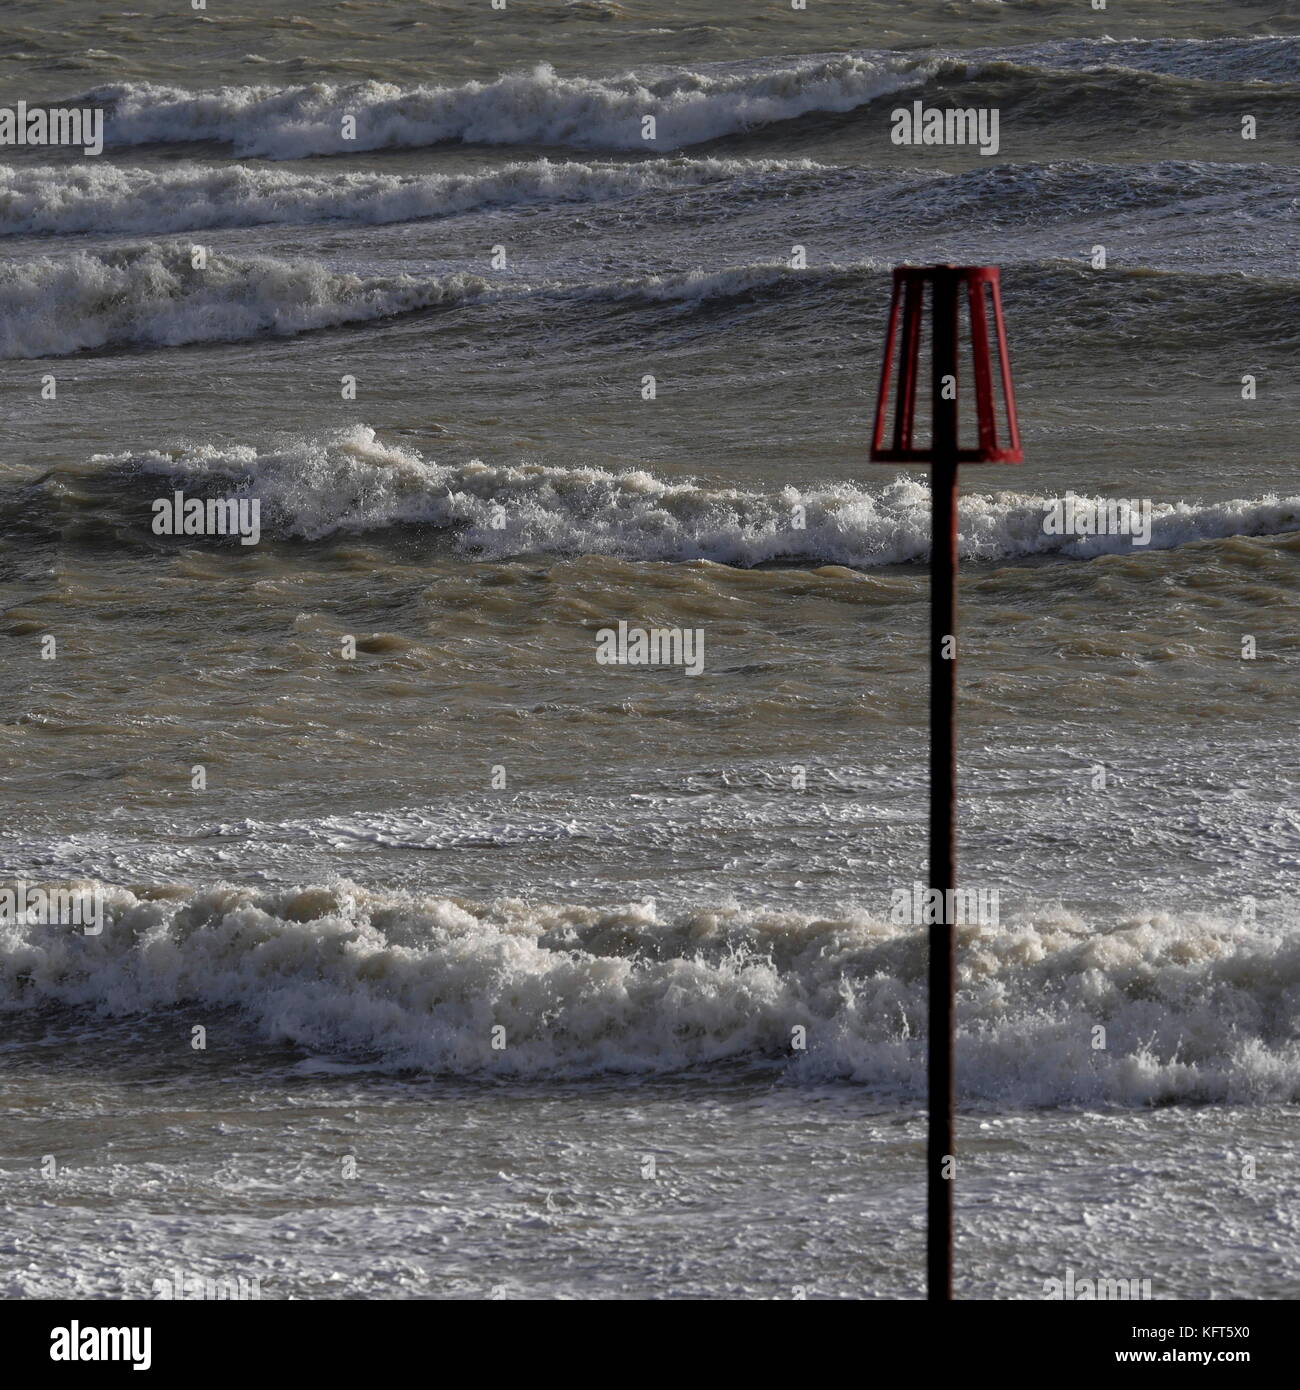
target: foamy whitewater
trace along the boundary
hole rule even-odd
[[[10,1007],[87,1006],[108,1017],[151,1015],[180,1005],[235,1011],[263,1039],[382,1066],[470,1075],[567,1079],[605,1073],[659,1073],[731,1061],[781,1070],[798,1083],[845,1079],[916,1100],[924,1088],[924,935],[854,913],[839,918],[718,908],[663,918],[652,903],[604,907],[378,896],[345,882],[334,888],[264,894],[220,887],[185,897],[109,890],[102,936],[78,936],[37,926],[4,928],[4,1002]],[[1014,1104],[1295,1101],[1300,1095],[1300,1042],[1293,1035],[1290,1003],[1300,982],[1298,939],[1240,930],[1238,923],[1155,918],[1124,921],[1103,931],[1066,913],[960,933],[964,972],[959,1038],[964,1090],[971,1100]],[[1091,1029],[1099,1023],[1111,1036],[1105,1051],[1091,1047]],[[512,1042],[504,1052],[493,1047],[492,1028],[500,1025]],[[806,1029],[807,1050],[791,1051],[791,1037]]]
[[[817,57],[763,68],[595,78],[561,76],[549,62],[487,82],[403,88],[387,83],[317,84],[295,88],[228,86],[196,94],[185,88],[127,83],[92,89],[84,97],[111,112],[105,137],[116,146],[212,140],[231,142],[236,154],[280,159],[451,142],[637,150],[644,148],[643,119],[655,117],[657,148],[676,149],[815,113],[846,113],[938,78],[980,76],[989,71],[1031,80],[1081,70],[1199,80],[1229,76],[1286,85],[1294,79],[1300,41],[1292,38],[1227,43],[1036,45],[1004,51],[983,49],[929,58],[882,52]],[[353,115],[358,129],[350,139],[342,133],[343,117]]]
[[[7,191],[0,207],[0,235],[97,232],[159,234],[209,228],[337,221],[360,224],[380,224],[436,218],[494,208],[606,201],[776,173],[816,170],[809,160],[660,159],[641,164],[590,165],[544,159],[514,163],[487,174],[384,175],[361,172],[315,175],[233,165],[215,168],[192,164],[154,170],[90,164],[74,170],[11,167],[0,170]]]
[[[906,60],[848,57],[795,65],[761,73],[677,74],[647,83],[632,75],[612,80],[559,77],[549,63],[487,83],[402,89],[386,84],[315,85],[287,91],[256,86],[224,88],[196,96],[185,89],[130,84],[96,89],[86,99],[111,110],[107,139],[119,145],[208,140],[231,141],[237,154],[284,159],[350,151],[449,143],[643,149],[642,120],[652,115],[658,124],[657,148],[675,149],[812,112],[845,112],[922,80],[930,70]],[[345,115],[355,115],[358,129],[351,139],[341,132]]]
[[[1035,1300],[1067,1271],[1150,1280],[1155,1299],[1288,1299],[1300,1294],[1294,1143],[1300,1087],[1300,802],[1296,794],[1300,241],[1300,37],[1284,3],[922,6],[823,0],[803,11],[693,0],[480,7],[397,0],[298,15],[256,0],[231,15],[121,13],[73,0],[38,34],[22,8],[0,15],[0,79],[13,100],[103,108],[106,151],[0,149],[0,606],[7,640],[0,889],[77,886],[102,909],[102,932],[0,913],[0,1058],[10,1110],[0,1291],[5,1298],[153,1298],[157,1279],[238,1277],[265,1298],[913,1298],[922,1294],[927,930],[899,910],[924,878],[929,476],[867,459],[893,265],[945,261],[1000,265],[1026,462],[962,468],[959,878],[996,910],[958,929],[958,1296]],[[996,109],[999,148],[895,144],[894,110]],[[259,543],[154,525],[193,503],[257,505]],[[700,666],[599,661],[610,632],[691,637]],[[1150,530],[1062,529],[1063,502],[1088,516],[1141,516]]]
[[[262,453],[252,446],[96,457],[91,461],[119,469],[125,480],[138,472],[162,475],[189,494],[255,497],[281,535],[314,540],[331,535],[421,524],[453,530],[457,548],[473,554],[504,557],[526,553],[615,556],[629,559],[710,562],[746,566],[781,560],[868,567],[929,559],[930,493],[924,479],[900,477],[875,490],[845,484],[805,491],[791,486],[770,494],[663,481],[644,471],[611,472],[602,468],[567,469],[535,464],[495,467],[476,459],[460,467],[436,464],[413,450],[385,444],[365,425]],[[1045,531],[1044,520],[1057,500],[1041,495],[1002,492],[959,500],[959,552],[967,560],[991,560],[1052,553],[1080,557],[1133,552],[1131,537],[1119,534],[1069,535]],[[1154,507],[1148,546],[1156,551],[1198,540],[1284,534],[1300,530],[1300,494],[1197,506],[1175,501]],[[1078,505],[1105,506],[1103,497],[1079,497]]]
[[[468,275],[444,280],[333,274],[320,263],[214,257],[197,268],[188,247],[131,248],[98,256],[83,252],[0,266],[0,357],[22,358],[64,355],[91,348],[137,344],[160,347],[199,342],[251,339],[267,334],[286,335],[359,320],[387,317],[484,291],[486,282]]]

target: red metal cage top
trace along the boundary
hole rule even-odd
[[[1000,273],[998,267],[938,265],[894,268],[893,289],[870,455],[870,461],[888,463],[930,462],[1017,463],[1023,462],[1000,293]],[[960,390],[958,364],[960,353],[960,315],[963,299],[969,316],[969,347],[973,373],[978,446],[962,447],[958,443]],[[932,370],[930,445],[918,446],[913,439],[927,286],[932,313],[929,345]],[[1005,437],[999,439],[988,308],[992,308],[992,321],[1005,421]],[[889,399],[896,355],[898,360],[892,429],[888,429]]]

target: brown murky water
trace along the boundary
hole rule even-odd
[[[257,1279],[262,1297],[894,1297],[918,1294],[924,943],[891,909],[924,871],[926,476],[864,462],[892,263],[940,258],[1002,265],[1027,464],[965,471],[962,508],[962,879],[998,897],[997,919],[964,930],[959,1055],[969,1186],[959,1200],[964,1293],[1032,1299],[1064,1271],[1151,1279],[1154,1297],[1293,1297],[1295,1174],[1285,1155],[1300,1076],[1294,1013],[1300,815],[1294,785],[1300,489],[1296,486],[1296,38],[1285,6],[1056,5],[816,5],[800,13],[712,3],[511,4],[507,22],[443,5],[343,4],[321,14],[114,14],[76,1],[6,11],[5,100],[88,99],[109,111],[102,157],[8,149],[0,178],[0,599],[8,674],[0,704],[4,882],[98,889],[104,931],[0,921],[10,1246],[0,1286],[11,1295],[140,1295],[173,1272]],[[894,146],[890,111],[915,99],[999,110],[999,150]],[[259,540],[154,533],[155,501],[255,498]],[[619,625],[700,633],[703,667],[601,665],[600,634]],[[1149,533],[1061,537],[1043,521],[1062,496],[1135,501]]]

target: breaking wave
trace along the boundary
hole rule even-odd
[[[608,164],[554,163],[544,160],[516,163],[488,173],[384,175],[364,171],[315,175],[266,168],[188,164],[160,169],[130,168],[89,162],[72,166],[0,167],[0,235],[102,232],[163,234],[192,229],[326,222],[381,224],[442,217],[480,210],[535,204],[591,203],[711,184],[765,174],[816,170],[821,167],[808,160],[659,159],[636,163]]]
[[[0,359],[57,356],[107,346],[159,347],[288,335],[472,300],[541,294],[576,302],[696,305],[708,301],[793,288],[813,290],[858,286],[871,266],[832,266],[797,272],[781,262],[596,282],[493,285],[473,274],[364,276],[337,272],[312,259],[288,260],[209,253],[203,270],[192,265],[192,247],[177,243],[0,262]]]
[[[321,83],[298,88],[230,87],[200,92],[146,83],[115,84],[94,90],[77,100],[106,108],[105,140],[112,145],[202,141],[229,142],[239,155],[288,158],[399,147],[421,147],[451,142],[665,151],[814,112],[845,112],[925,79],[930,67],[902,54],[808,60],[762,71],[680,72],[652,79],[630,73],[614,78],[561,77],[547,63],[488,82],[406,88],[376,82],[336,85]],[[655,140],[642,135],[646,116],[656,119]],[[344,134],[344,119],[355,116],[355,138]]]
[[[473,297],[487,289],[486,282],[470,275],[366,277],[333,272],[315,262],[210,255],[203,270],[194,268],[189,247],[150,246],[91,254],[87,252],[0,264],[0,358],[32,358],[121,345],[164,346],[286,335],[361,320],[371,320]]]
[[[105,890],[105,924],[97,937],[66,927],[0,922],[0,1001],[4,1008],[83,1008],[118,1018],[191,1005],[235,1009],[262,1039],[377,1065],[457,1074],[552,1078],[614,1073],[662,1073],[720,1064],[778,1067],[792,1080],[851,1079],[894,1094],[919,1098],[924,1087],[926,933],[850,911],[834,917],[711,906],[661,920],[652,903],[597,907],[375,894],[347,882],[303,889]],[[958,1072],[964,1098],[1034,1105],[1085,1102],[1137,1105],[1174,1101],[1264,1102],[1300,1098],[1300,1048],[1288,1006],[1300,985],[1300,939],[1244,932],[1240,925],[1145,914],[1101,929],[1061,912],[994,928],[959,928]],[[806,1051],[790,1046],[799,1027],[806,1029]],[[1106,1029],[1106,1049],[1092,1047],[1097,1025]],[[504,1028],[505,1049],[492,1046],[496,1027]]]
[[[456,86],[400,86],[375,82],[292,87],[234,86],[196,92],[152,83],[123,83],[99,87],[65,104],[102,105],[107,113],[105,139],[111,146],[207,141],[230,143],[237,154],[282,159],[453,142],[666,151],[763,128],[813,113],[847,113],[891,95],[936,81],[989,77],[1064,115],[1079,91],[1106,94],[1097,77],[1142,73],[1154,84],[1238,82],[1284,90],[1294,85],[1300,59],[1300,40],[1291,37],[1214,41],[1158,40],[1149,41],[1071,40],[1016,47],[920,55],[885,50],[779,59],[770,64],[721,64],[649,76],[634,72],[603,78],[558,75],[550,65]],[[646,141],[642,122],[649,115],[656,119],[655,139]],[[348,116],[355,117],[355,133],[344,132]]]
[[[791,296],[819,297],[827,312],[857,313],[868,304],[876,311],[887,290],[887,262],[866,260],[796,268],[779,261],[594,280],[490,281],[468,272],[374,276],[342,273],[312,259],[285,260],[209,253],[204,269],[195,269],[188,244],[154,245],[0,263],[0,359],[52,356],[108,346],[158,347],[283,335],[473,301],[534,300],[543,312],[563,303],[685,311],[731,299],[762,303],[778,313]],[[1206,333],[1206,300],[1213,297],[1212,331],[1223,337],[1249,332],[1255,342],[1266,336],[1283,345],[1295,337],[1300,284],[1284,277],[1117,267],[1100,274],[1063,259],[1035,259],[1007,267],[1007,302],[1039,319],[1037,332],[1046,338],[1104,330],[1109,339],[1140,338],[1147,349],[1164,336],[1181,341],[1192,328]]]
[[[848,482],[764,492],[663,480],[648,472],[556,467],[533,463],[440,465],[412,448],[385,443],[369,426],[356,425],[269,449],[211,446],[94,457],[98,465],[167,476],[191,491],[256,496],[263,501],[264,528],[303,540],[418,523],[457,528],[457,545],[492,558],[521,553],[597,554],[644,560],[713,562],[746,566],[777,560],[870,567],[929,558],[929,487],[922,478],[901,476],[874,489]],[[959,504],[960,547],[966,559],[989,560],[1053,553],[1082,558],[1133,549],[1130,537],[1114,535],[1075,537],[1043,533],[1043,519],[1056,498],[1002,490],[988,495],[965,493]],[[1196,540],[1300,531],[1300,495],[1212,503],[1158,502],[1152,508],[1150,549],[1165,549]]]

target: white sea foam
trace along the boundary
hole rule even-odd
[[[769,299],[774,306],[786,295],[834,296],[839,303],[885,292],[887,262],[868,259],[798,268],[779,261],[590,280],[534,279],[530,284],[507,278],[494,283],[470,273],[367,276],[337,271],[314,259],[283,260],[209,253],[204,269],[194,268],[189,244],[164,244],[0,262],[0,358],[58,355],[109,345],[164,346],[284,335],[470,300],[536,300],[541,313],[555,304],[692,308],[726,299]],[[1117,334],[1175,327],[1180,334],[1188,297],[1231,291],[1216,308],[1215,327],[1226,332],[1272,320],[1289,327],[1295,286],[1289,279],[1212,276],[1187,279],[1174,272],[1137,269],[1113,273],[1156,281],[1147,298],[1107,299],[1099,281],[1073,262],[1049,258],[1022,263],[1016,270],[1032,311],[1044,312],[1043,332],[1058,331],[1069,310],[1091,319],[1104,310]]]
[[[189,244],[154,245],[0,262],[0,359],[64,355],[90,348],[126,345],[153,347],[287,335],[473,299],[544,294],[559,299],[609,304],[674,302],[686,305],[792,285],[816,289],[839,282],[854,286],[871,267],[865,265],[796,271],[783,263],[744,265],[718,270],[572,284],[511,282],[496,286],[473,274],[364,276],[338,272],[311,258],[288,260],[209,253],[203,269],[195,268]]]
[[[601,554],[648,560],[706,560],[743,566],[784,559],[867,567],[929,558],[929,489],[923,478],[887,475],[876,488],[846,482],[762,492],[659,479],[649,472],[557,467],[531,463],[439,465],[412,448],[385,443],[369,427],[359,425],[273,448],[201,446],[185,450],[97,456],[100,462],[167,475],[201,491],[205,484],[262,498],[265,527],[309,540],[342,531],[371,531],[409,522],[458,527],[458,544],[491,557],[529,552]],[[1042,521],[1054,499],[1032,493],[964,493],[959,504],[960,549],[968,559],[989,560],[1053,553],[1080,558],[1133,551],[1131,537],[1120,535],[1077,537],[1044,534]],[[1149,551],[1205,539],[1279,534],[1300,529],[1300,494],[1211,503],[1155,502]],[[803,507],[803,526],[796,525],[796,507]]]
[[[6,1007],[79,1006],[120,1017],[191,1004],[236,1009],[265,1039],[379,1063],[458,1073],[548,1077],[669,1070],[724,1062],[781,1065],[795,1081],[846,1077],[899,1094],[920,1094],[924,1045],[924,932],[885,924],[858,912],[820,918],[792,912],[704,908],[662,921],[651,903],[592,907],[378,895],[345,883],[277,892],[218,887],[140,897],[121,887],[106,889],[106,926],[101,936],[11,922],[0,923],[0,997]],[[1300,985],[1300,938],[1246,932],[1239,925],[1144,914],[1100,930],[1059,911],[995,928],[961,929],[958,1062],[966,1096],[1015,1103],[1293,1100],[1300,1096],[1300,1049],[1290,1023],[1289,1002]],[[806,1029],[807,1051],[791,1047],[798,1027]],[[1106,1047],[1093,1046],[1096,1026],[1106,1029]],[[499,1025],[505,1047],[492,1046]]]
[[[209,255],[205,269],[194,268],[189,246],[150,246],[92,254],[84,252],[0,264],[0,358],[33,358],[113,345],[163,346],[288,334],[360,320],[370,320],[472,297],[488,288],[485,282],[469,275],[368,277],[336,273],[315,262]]]
[[[107,107],[106,142],[118,146],[161,142],[230,141],[238,154],[282,158],[454,142],[666,151],[813,112],[846,112],[924,80],[931,69],[926,63],[902,53],[809,59],[763,69],[685,70],[664,76],[564,77],[546,63],[487,82],[405,88],[379,82],[288,88],[244,86],[196,92],[148,83],[127,83],[98,88],[80,100]],[[656,139],[648,142],[641,132],[646,115],[657,121]],[[355,139],[345,139],[342,122],[349,114],[356,118]]]
[[[1298,43],[1294,37],[1214,41],[1153,41],[1073,40],[925,55],[876,50],[661,72],[603,77],[559,76],[547,62],[488,82],[410,87],[374,82],[293,87],[235,86],[199,91],[145,82],[112,83],[75,98],[77,102],[107,108],[106,142],[118,146],[160,142],[222,141],[232,143],[236,153],[281,158],[457,142],[621,149],[676,149],[817,112],[844,113],[945,75],[968,79],[987,72],[1051,90],[1095,71],[1144,72],[1168,79],[1294,82]],[[644,140],[641,121],[652,114],[658,123],[657,140]],[[345,138],[343,120],[356,117],[355,138]]]
[[[820,169],[810,160],[671,159],[629,163],[522,162],[488,172],[463,174],[298,173],[282,169],[187,163],[159,168],[133,168],[101,163],[29,167],[0,166],[0,235],[100,232],[162,234],[191,229],[337,221],[376,224],[441,217],[484,209],[567,202],[598,202],[771,174]]]

